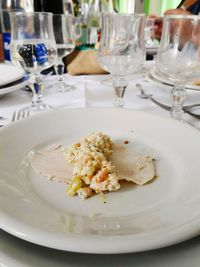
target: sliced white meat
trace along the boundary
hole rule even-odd
[[[43,176],[48,177],[49,181],[50,180],[61,182],[70,183],[71,181],[73,170],[73,165],[68,163],[65,159],[63,155],[63,153],[62,146],[58,145],[53,145],[41,150],[37,151],[33,156],[31,160],[31,164],[34,170]]]
[[[113,148],[113,153],[110,159],[112,163],[115,167],[115,170],[120,178],[120,180],[124,180],[128,181],[133,182],[139,185],[143,185],[152,180],[155,176],[155,168],[153,159],[147,156],[145,156],[135,151],[128,145],[115,145]]]

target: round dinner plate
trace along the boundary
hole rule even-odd
[[[13,92],[22,88],[26,86],[27,84],[28,86],[29,80],[28,76],[25,76],[25,77],[21,79],[18,81],[11,83],[13,84],[9,86],[4,88],[5,87],[1,88],[0,89],[0,97],[1,95],[5,95],[5,94]]]
[[[1,63],[0,66],[0,86],[4,86],[5,85],[13,82],[23,78],[25,74],[23,70],[19,68],[18,68],[12,64],[6,63]]]
[[[0,228],[22,239],[41,245],[62,250],[89,253],[120,253],[142,251],[163,247],[183,241],[199,234],[200,228],[200,201],[199,190],[200,182],[199,178],[200,168],[198,160],[200,156],[200,136],[199,131],[186,124],[171,119],[137,111],[109,108],[91,108],[87,109],[71,109],[50,111],[17,122],[4,127],[0,131]],[[52,144],[62,144],[66,145],[81,140],[87,133],[101,131],[109,135],[114,142],[120,142],[129,141],[130,148],[155,158],[157,177],[151,182],[143,186],[138,186],[131,184],[124,184],[119,191],[108,193],[104,197],[97,195],[83,201],[76,197],[71,197],[65,194],[66,184],[53,182],[35,172],[30,166],[30,157],[33,152]]]
[[[154,83],[156,83],[156,84],[166,88],[167,86],[169,89],[169,85],[171,87],[174,85],[173,82],[166,77],[162,74],[157,71],[157,70],[154,69],[147,74],[147,78]],[[200,85],[186,84],[186,89],[198,91],[200,91]]]

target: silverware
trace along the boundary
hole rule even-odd
[[[22,109],[21,109],[17,111],[14,111],[11,121],[13,122],[15,121],[29,117],[30,113],[30,110],[26,108]]]
[[[164,109],[168,111],[172,110],[171,109],[171,106],[166,105],[158,101],[152,97],[154,95],[150,94],[147,94],[144,90],[141,84],[136,84],[136,87],[140,90],[140,94],[137,96],[143,99],[149,99],[154,103]],[[200,103],[196,103],[196,104],[187,105],[183,106],[183,111],[188,114],[198,119],[200,119],[200,114],[196,114],[190,111],[192,110],[189,110],[195,107],[199,107],[198,106],[200,107]]]

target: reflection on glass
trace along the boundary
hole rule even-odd
[[[115,92],[115,98],[114,105],[117,107],[124,107],[124,101],[123,97],[128,83],[126,78],[127,76],[135,73],[143,65],[145,56],[144,41],[144,15],[131,14],[133,15],[123,14],[108,13],[102,15],[102,32],[98,54],[98,61],[102,68],[104,69],[112,75],[114,92]]]
[[[27,72],[31,74],[32,85],[33,95],[31,108],[35,110],[45,110],[51,107],[45,103],[43,98],[42,91],[43,86],[41,77],[40,72],[54,65],[55,61],[57,57],[57,52],[56,45],[53,32],[52,18],[52,14],[48,13],[40,13],[10,12],[11,26],[11,47],[10,49],[12,62]]]
[[[57,49],[58,53],[58,57],[56,62],[54,66],[57,76],[57,78],[58,82],[54,85],[57,89],[58,91],[63,92],[69,91],[75,89],[75,87],[66,83],[63,76],[65,64],[63,62],[63,58],[68,55],[72,53],[75,48],[75,40],[74,42],[75,35],[73,23],[73,17],[70,15],[54,14],[53,17],[53,26],[56,44]]]
[[[174,82],[174,86],[171,92],[172,104],[171,114],[174,119],[182,120],[182,107],[185,97],[185,84],[189,81],[193,81],[199,76],[200,72],[200,16],[184,15],[171,15],[169,16],[165,16],[164,19],[163,32],[158,53],[157,62],[157,67],[160,72]]]

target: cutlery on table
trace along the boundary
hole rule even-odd
[[[155,99],[154,99],[152,94],[147,94],[144,90],[141,84],[136,84],[136,87],[140,90],[140,94],[137,96],[143,99],[149,99],[154,103],[164,109],[168,111],[172,110],[171,109],[171,106],[166,105],[160,102]],[[193,107],[197,107],[199,106],[200,108],[200,103],[195,103],[197,104],[194,104],[183,106],[183,111],[188,114],[198,119],[200,119],[200,114],[196,114],[190,111],[190,109],[195,108]]]
[[[30,113],[30,110],[26,108],[22,109],[21,109],[17,111],[14,111],[11,121],[14,122],[18,120],[23,119],[29,117]]]

